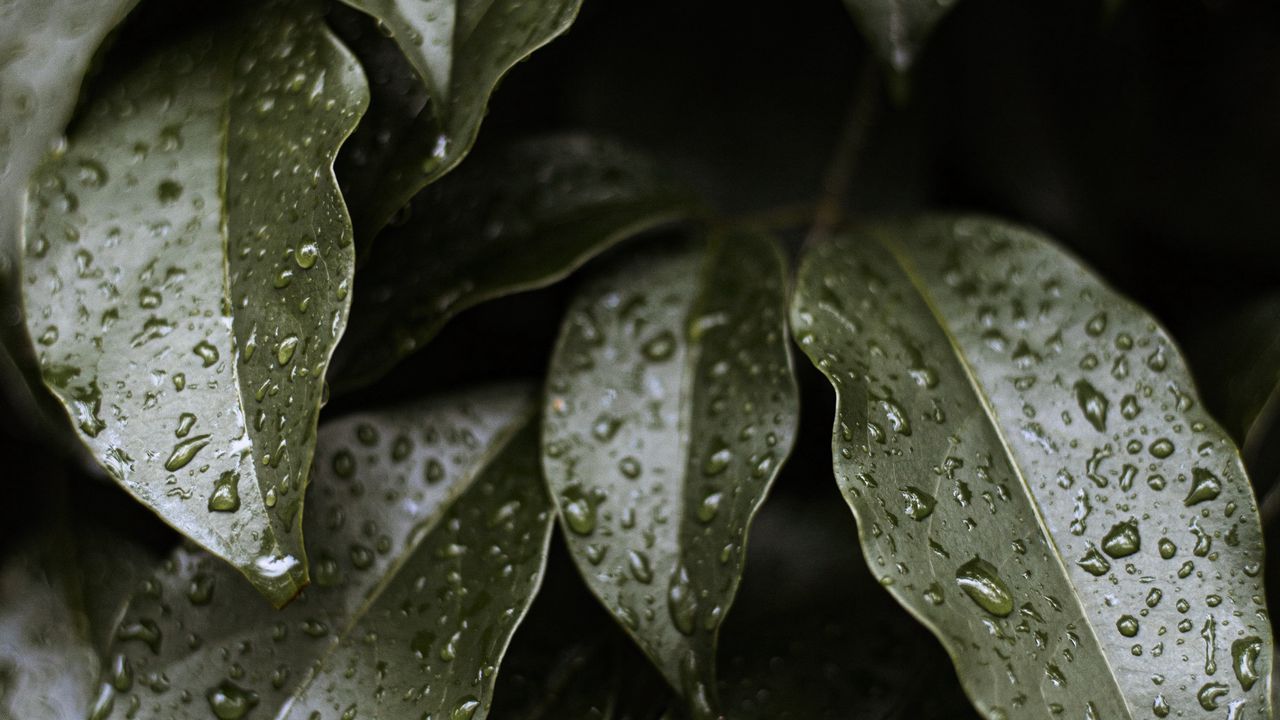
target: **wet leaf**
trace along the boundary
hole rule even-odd
[[[371,14],[380,21],[380,29],[391,34],[399,52],[391,51],[392,42],[365,27],[358,35],[357,49],[372,78],[373,100],[369,116],[354,137],[341,170],[352,197],[357,232],[363,237],[373,235],[424,186],[451,170],[472,147],[492,91],[506,71],[567,29],[575,18],[582,0],[345,0],[350,5]]]
[[[31,343],[20,320],[22,312],[18,267],[23,199],[30,177],[42,158],[54,147],[73,111],[84,74],[107,33],[122,20],[137,0],[109,0],[87,3],[77,0],[5,0],[0,3],[0,106],[6,109],[0,116],[0,385],[17,412],[31,421],[46,424],[45,432],[62,434],[62,413],[42,389]]]
[[[66,150],[39,169],[29,198],[24,283],[28,330],[36,341],[46,383],[62,401],[85,443],[114,479],[181,532],[241,569],[276,605],[286,602],[307,581],[298,524],[327,361],[345,321],[353,260],[350,224],[331,172],[331,160],[368,101],[364,78],[353,57],[332,38],[314,11],[274,2],[251,15],[165,49],[108,88],[77,126]]]
[[[511,145],[487,156],[475,157],[454,174],[420,193],[412,203],[407,221],[382,233],[361,269],[353,301],[351,326],[334,359],[334,381],[338,389],[362,385],[381,376],[402,358],[426,344],[453,315],[480,302],[516,292],[543,287],[566,276],[592,256],[630,236],[689,215],[694,208],[687,192],[676,189],[644,156],[617,145],[580,136],[558,136]]]
[[[791,315],[796,339],[838,390],[833,454],[839,486],[857,517],[864,554],[883,585],[938,636],[953,657],[970,698],[988,716],[1133,718],[1234,708],[1235,717],[1266,717],[1272,639],[1261,588],[1262,539],[1254,500],[1235,445],[1199,404],[1179,352],[1155,321],[1037,234],[989,219],[931,218],[855,229],[817,243],[803,260]]]
[[[861,28],[869,43],[881,60],[898,72],[905,72],[909,70],[937,22],[951,9],[957,0],[845,0],[845,4]]]
[[[785,332],[785,263],[772,239],[750,231],[716,235],[711,243],[643,244],[612,260],[588,282],[570,308],[551,364],[544,417],[543,463],[573,557],[589,586],[688,702],[695,717],[714,716],[716,706],[714,668],[717,632],[740,579],[747,527],[793,443],[798,406]]]
[[[156,576],[149,590],[136,594],[117,632],[117,648],[132,665],[139,682],[115,699],[116,717],[158,718],[275,717],[292,720],[319,717],[484,718],[498,661],[540,582],[552,523],[550,504],[540,481],[532,393],[524,386],[499,386],[480,392],[423,401],[394,410],[350,416],[323,426],[305,522],[315,582],[284,610],[273,611],[242,578],[207,553],[181,549]]]

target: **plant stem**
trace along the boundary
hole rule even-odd
[[[810,236],[814,237],[827,234],[844,219],[844,200],[880,105],[881,78],[882,70],[880,64],[868,58],[859,74],[846,116],[844,126],[825,177]]]

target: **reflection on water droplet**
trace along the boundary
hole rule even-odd
[[[1231,645],[1232,664],[1237,679],[1244,691],[1249,691],[1259,678],[1256,663],[1262,650],[1262,640],[1256,636],[1249,636],[1235,641]]]
[[[1210,471],[1196,466],[1192,471],[1192,483],[1184,502],[1184,506],[1191,506],[1217,498],[1221,494],[1222,486],[1220,479]]]
[[[1106,554],[1113,558],[1122,558],[1136,553],[1140,548],[1140,535],[1136,520],[1132,519],[1115,524],[1102,539],[1102,547]]]
[[[177,444],[173,448],[169,457],[164,464],[165,469],[171,472],[177,471],[191,462],[194,458],[211,440],[211,435],[207,434],[192,437]]]
[[[978,606],[997,617],[1006,617],[1013,611],[1014,603],[1007,586],[1000,577],[995,567],[981,558],[976,557],[956,569],[956,582]]]
[[[233,471],[226,471],[218,479],[208,501],[208,510],[215,512],[236,512],[240,506],[240,498],[238,492],[239,474]]]
[[[936,504],[935,498],[928,493],[914,486],[907,486],[899,490],[905,502],[904,513],[918,522],[932,514]]]

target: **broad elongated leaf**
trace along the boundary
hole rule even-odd
[[[857,229],[816,244],[802,262],[792,315],[797,341],[838,390],[833,451],[837,480],[857,518],[864,554],[883,584],[936,634],[953,656],[967,692],[981,711],[991,716],[1132,718],[1214,712],[1240,717],[1267,717],[1272,638],[1261,588],[1262,542],[1255,503],[1235,446],[1199,405],[1177,349],[1154,320],[1035,233],[982,218],[931,218]]]
[[[335,383],[339,389],[375,380],[402,358],[428,342],[452,315],[485,300],[547,285],[567,275],[593,255],[634,234],[688,215],[694,207],[687,193],[673,188],[646,157],[611,143],[574,136],[562,136],[516,144],[470,162],[413,199],[409,220],[382,233],[359,273],[347,339],[334,358]]]
[[[910,69],[924,43],[938,21],[951,9],[957,0],[844,0],[849,12],[853,15],[876,54],[897,71],[904,72]]]
[[[552,523],[550,504],[540,480],[531,391],[523,386],[503,386],[476,393],[421,402],[399,409],[344,418],[323,427],[306,523],[316,582],[288,607],[276,612],[255,596],[252,588],[222,563],[202,552],[179,550],[146,590],[135,596],[117,634],[117,649],[138,680],[114,701],[115,717],[147,718],[270,717],[296,719],[349,716],[387,718],[484,717],[497,663],[540,582]]]
[[[715,714],[714,654],[718,629],[740,579],[748,525],[793,443],[798,400],[785,335],[785,262],[771,238],[746,232],[717,235],[711,243],[644,244],[617,258],[588,282],[572,305],[555,352],[548,380],[544,428],[544,467],[574,559],[589,585],[701,718]]]
[[[307,580],[299,522],[325,368],[346,319],[354,260],[349,221],[331,170],[333,157],[368,102],[365,81],[353,57],[332,38],[314,11],[298,4],[270,3],[247,17],[167,49],[119,81],[90,109],[62,154],[38,171],[29,202],[24,286],[28,328],[37,341],[46,382],[67,408],[85,443],[117,482],[187,536],[238,567],[277,605],[288,601]]]
[[[61,135],[73,111],[83,77],[93,55],[109,31],[121,21],[137,0],[105,0],[88,4],[75,0],[6,0],[0,3],[0,106],[5,109],[0,115],[0,383],[14,409],[33,423],[40,419],[61,422],[61,411],[42,389],[33,351],[23,323],[18,269],[23,201],[32,172]]]
[[[580,0],[348,0],[347,4],[373,15],[392,35],[403,57],[389,51],[387,39],[362,32],[362,57],[373,69],[373,101],[370,114],[354,137],[342,169],[352,195],[357,229],[362,237],[374,234],[423,187],[454,168],[473,145],[490,96],[501,77],[514,65],[569,28],[578,13]],[[416,76],[421,84],[406,81]]]

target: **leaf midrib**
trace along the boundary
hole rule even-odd
[[[947,323],[926,284],[903,247],[898,243],[873,230],[872,235],[890,255],[928,309],[935,323],[945,337],[988,421],[1015,476],[1028,499],[1039,530],[1053,550],[1053,557],[1064,578],[1074,591],[1070,599],[1079,609],[1079,614],[1094,641],[1115,691],[1131,718],[1138,716],[1120,687],[1119,679],[1091,618],[1080,599],[1077,588],[1035,495],[1015,455],[993,405],[977,377],[973,365]]]

